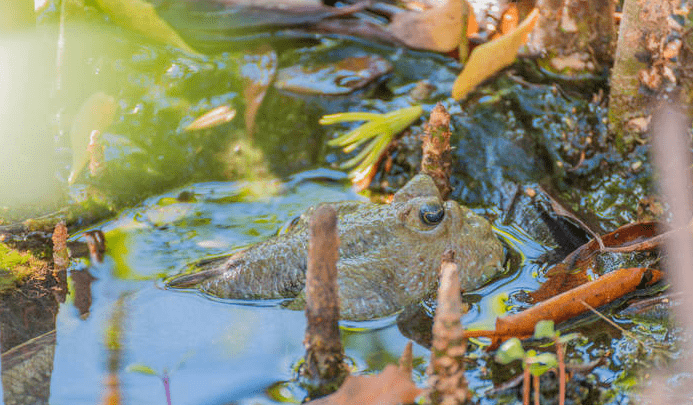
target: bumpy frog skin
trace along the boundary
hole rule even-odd
[[[390,315],[411,304],[419,301],[435,290],[442,253],[451,248],[460,270],[460,283],[463,290],[476,289],[502,270],[503,249],[486,220],[453,201],[443,202],[435,185],[428,175],[417,175],[394,195],[393,202],[385,205],[359,202],[330,203],[337,211],[340,243],[339,260],[337,264],[341,314],[342,319],[363,320]],[[221,298],[240,299],[270,299],[299,297],[303,293],[307,263],[308,221],[315,207],[302,214],[297,223],[285,233],[253,246],[226,259],[210,261],[201,265],[203,272],[179,277],[168,283],[169,287],[180,288],[195,287],[205,294]]]

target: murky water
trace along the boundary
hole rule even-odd
[[[148,367],[162,375],[169,375],[173,404],[278,403],[285,397],[300,401],[305,394],[296,385],[283,383],[292,379],[296,365],[304,354],[303,339],[305,324],[303,312],[285,309],[276,301],[234,302],[215,301],[196,294],[164,290],[161,276],[177,274],[189,263],[213,255],[227,253],[271,236],[286,222],[316,202],[360,199],[345,182],[307,180],[279,185],[276,196],[255,196],[252,191],[259,184],[243,183],[201,183],[148,199],[142,205],[124,212],[117,218],[98,226],[104,231],[109,249],[103,264],[94,266],[89,270],[96,279],[91,286],[93,300],[89,314],[81,317],[71,298],[61,306],[57,322],[57,340],[50,399],[51,404],[95,404],[103,400],[110,372],[115,374],[125,403],[166,403],[162,378],[127,370],[135,365]],[[408,339],[399,329],[394,316],[376,321],[343,323],[342,331],[347,354],[353,361],[357,372],[377,371],[398,358]],[[536,287],[532,264],[527,264],[520,270],[475,292],[484,298],[475,303],[463,322],[479,327],[490,325],[499,313],[505,311],[504,296],[518,289]],[[497,232],[510,245],[520,247],[527,263],[545,251],[514,228],[505,228]],[[415,378],[422,383],[429,352],[425,347],[415,344]],[[194,202],[175,202],[182,190],[194,194]]]

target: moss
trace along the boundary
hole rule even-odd
[[[13,249],[0,242],[0,295],[13,288],[31,275],[36,273],[45,267],[46,263],[30,254]]]

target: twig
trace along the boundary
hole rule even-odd
[[[53,273],[58,283],[57,289],[63,293],[56,294],[59,302],[64,302],[67,289],[67,268],[69,264],[69,251],[67,248],[67,242],[68,232],[64,221],[60,221],[55,227],[52,237],[53,247],[53,256],[54,266]]]
[[[523,405],[530,405],[530,382],[531,376],[530,369],[528,364],[526,364],[524,368],[523,375]]]
[[[556,347],[557,358],[558,362],[559,376],[559,405],[565,405],[566,374],[565,355],[563,344],[556,338],[554,340]]]
[[[310,220],[310,237],[308,251],[308,262],[306,278],[306,311],[307,325],[304,343],[306,348],[305,363],[300,372],[301,376],[307,379],[306,384],[312,395],[319,396],[335,390],[347,375],[347,369],[343,361],[344,355],[339,329],[339,304],[336,263],[338,259],[339,239],[337,231],[337,218],[335,209],[328,205],[322,205],[316,209]]]
[[[458,269],[451,251],[445,251],[441,267],[441,280],[438,295],[438,305],[434,319],[431,355],[431,361],[428,368],[430,390],[428,396],[433,404],[463,404],[468,399],[467,387],[464,375],[464,357],[466,350],[466,340],[460,320],[462,313],[462,305]]]
[[[450,115],[446,110],[444,106],[439,102],[431,112],[428,123],[425,125],[422,145],[423,155],[421,165],[421,173],[425,173],[432,177],[444,201],[451,192],[450,180],[452,156],[451,154],[450,139],[451,133],[449,128],[450,124]]]

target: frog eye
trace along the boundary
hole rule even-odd
[[[436,203],[432,204],[428,203],[422,206],[420,210],[420,218],[423,223],[427,225],[436,225],[441,222],[444,217],[444,209],[440,204]]]

